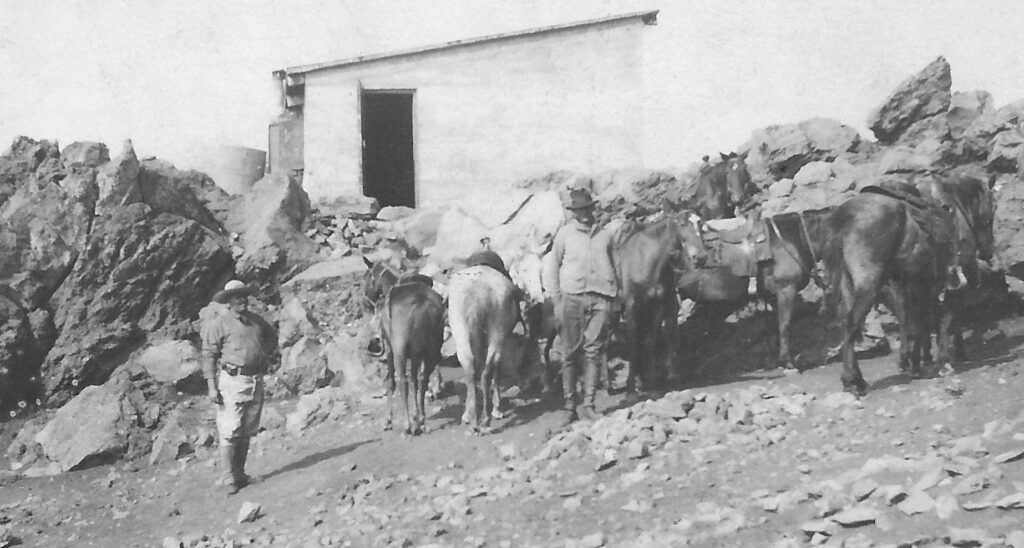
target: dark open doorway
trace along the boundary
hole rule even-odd
[[[408,91],[364,91],[361,96],[363,193],[377,199],[381,206],[404,206],[415,207],[415,193],[412,112],[413,93]]]

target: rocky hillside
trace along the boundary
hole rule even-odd
[[[266,315],[279,326],[281,359],[268,385],[274,399],[309,394],[370,394],[378,388],[377,362],[363,352],[369,336],[367,309],[360,296],[363,256],[414,268],[435,277],[442,292],[446,274],[488,237],[528,295],[538,295],[541,255],[563,219],[560,190],[583,179],[593,186],[606,218],[641,216],[659,209],[663,196],[679,202],[689,199],[699,165],[661,172],[556,173],[520,184],[499,204],[489,204],[486,216],[465,205],[431,209],[379,208],[373,200],[357,197],[312,204],[297,180],[268,175],[243,196],[229,196],[203,173],[179,170],[157,159],[139,159],[129,141],[114,159],[102,143],[74,143],[61,149],[56,143],[20,138],[0,158],[0,405],[8,422],[0,440],[14,440],[7,451],[19,474],[58,473],[124,457],[172,460],[203,450],[213,442],[209,432],[197,426],[198,370],[196,324],[209,297],[234,276],[259,285]],[[745,155],[758,193],[751,198],[768,214],[833,205],[882,178],[941,172],[967,172],[991,181],[998,199],[996,229],[1000,261],[978,303],[1007,302],[1002,271],[1018,276],[1024,268],[1024,249],[1021,245],[1024,156],[1024,100],[997,107],[987,91],[953,91],[950,65],[941,57],[898,87],[869,117],[873,140],[836,120],[818,119],[758,129],[735,149]],[[758,370],[765,362],[768,328],[762,315],[752,314],[750,322],[720,333],[684,356],[695,370]],[[809,335],[801,342],[807,367],[822,363],[825,336]],[[807,334],[822,329],[819,319],[804,317]],[[329,403],[321,410],[317,420],[330,420]],[[976,328],[974,343],[988,331]]]

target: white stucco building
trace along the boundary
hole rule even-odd
[[[305,190],[314,198],[359,194],[377,197],[383,205],[438,205],[455,201],[500,199],[500,191],[516,181],[560,170],[591,171],[644,168],[643,57],[645,26],[655,24],[658,11],[647,11],[453,42],[409,50],[286,68],[273,73],[280,80],[286,113],[270,128],[270,170],[302,169]]]

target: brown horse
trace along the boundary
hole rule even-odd
[[[675,294],[675,266],[680,260],[684,246],[698,246],[700,242],[687,242],[680,226],[672,217],[670,207],[666,204],[663,218],[654,222],[624,228],[613,251],[613,259],[620,284],[620,302],[626,327],[627,352],[630,365],[627,386],[628,391],[641,394],[655,385],[657,372],[652,367],[658,347],[664,351],[664,367],[670,383],[678,380],[680,373],[675,361],[675,340],[679,306]]]
[[[365,291],[368,298],[379,295],[381,304],[378,308],[381,333],[388,366],[386,380],[389,408],[384,430],[390,430],[393,426],[395,384],[400,388],[406,418],[404,432],[415,435],[425,431],[425,399],[429,377],[440,361],[444,330],[444,306],[442,298],[431,288],[431,278],[415,274],[401,277],[385,267],[381,268],[365,259],[370,268],[366,275]],[[409,399],[410,385],[413,393],[415,414],[410,412]]]
[[[699,172],[692,206],[703,219],[731,218],[735,216],[736,209],[742,205],[751,186],[751,179],[745,163],[746,153],[739,155],[734,152],[727,154],[720,153],[721,163],[703,166]]]
[[[949,281],[950,273],[959,271],[955,238],[950,237],[952,221],[949,212],[940,208],[924,207],[880,189],[868,187],[869,192],[862,192],[840,205],[828,219],[828,240],[825,259],[829,278],[830,295],[839,300],[839,316],[842,339],[843,368],[841,378],[845,390],[862,397],[868,389],[854,354],[854,341],[860,336],[867,313],[876,302],[883,284],[890,283],[902,303],[901,340],[918,341],[922,340],[921,330],[928,325],[932,310]],[[948,352],[948,342],[940,338],[940,353]]]
[[[912,345],[905,352],[901,351],[900,365],[902,369],[913,369],[912,362],[921,361],[929,365],[932,361],[930,346],[930,332],[934,331],[942,338],[946,336],[952,352],[948,355],[941,355],[942,343],[940,347],[939,363],[950,368],[967,358],[963,347],[962,327],[961,322],[968,286],[977,286],[980,282],[978,260],[991,261],[994,254],[993,224],[994,220],[994,197],[987,183],[971,176],[957,176],[930,175],[922,178],[911,178],[908,184],[924,199],[936,207],[941,207],[951,212],[953,235],[955,239],[958,263],[966,282],[961,289],[946,289],[941,306],[932,309],[935,316],[930,330],[924,327],[919,341],[908,341]]]
[[[698,254],[690,254],[687,262],[679,272],[677,289],[681,298],[688,298],[698,303],[728,303],[741,304],[755,297],[774,299],[779,340],[778,345],[778,365],[790,369],[795,368],[790,345],[790,329],[799,292],[816,276],[816,266],[823,254],[826,242],[823,227],[833,208],[787,213],[773,216],[764,221],[768,237],[770,260],[759,262],[756,267],[756,295],[748,294],[749,278],[735,273],[728,264],[702,268],[700,264],[705,253],[703,245],[698,248]],[[706,225],[698,220],[696,224],[684,227],[684,231],[690,232],[702,241],[707,230]]]

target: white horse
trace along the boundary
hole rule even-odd
[[[497,408],[497,402],[493,395],[502,361],[503,351],[515,325],[517,314],[516,290],[511,280],[499,271],[481,264],[460,270],[451,275],[448,286],[448,314],[449,324],[456,348],[456,354],[462,367],[466,389],[466,402],[462,422],[469,425],[472,431],[479,433],[489,431],[492,412]],[[477,396],[482,396],[482,404],[478,404]]]

